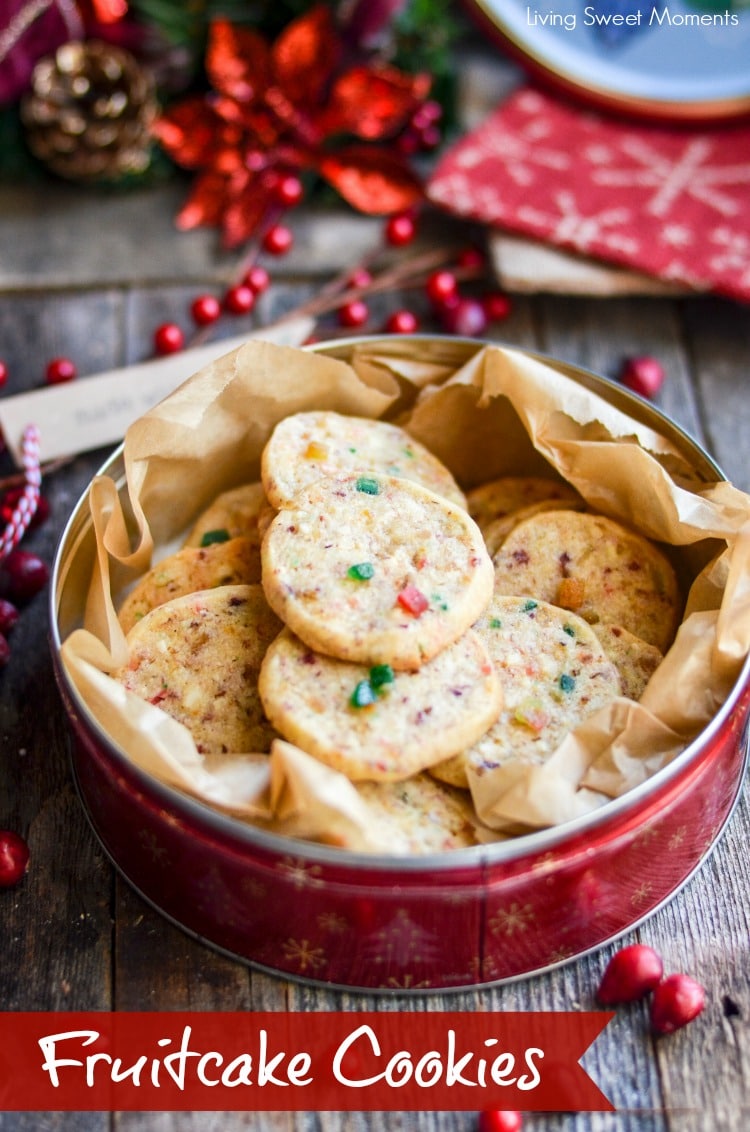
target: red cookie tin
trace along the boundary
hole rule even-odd
[[[510,980],[540,972],[599,947],[628,931],[669,900],[703,863],[728,821],[741,788],[746,761],[750,707],[750,661],[746,664],[715,718],[675,760],[638,787],[583,818],[511,840],[436,855],[405,858],[355,853],[269,834],[204,805],[142,772],[100,727],[77,692],[60,659],[61,641],[79,624],[96,545],[86,495],[78,503],[63,534],[55,561],[51,594],[51,631],[56,673],[72,735],[72,770],[88,819],[109,857],[132,887],[164,915],[204,943],[275,974],[349,988],[404,992],[455,989]],[[658,430],[678,446],[698,475],[710,482],[726,478],[696,442],[655,409],[613,383],[575,367],[555,363],[565,374]],[[108,460],[101,471],[125,486],[122,448]],[[315,348],[345,359],[352,343],[340,341]],[[467,359],[480,344],[465,342]]]

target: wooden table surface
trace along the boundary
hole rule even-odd
[[[613,946],[529,981],[448,995],[382,998],[299,984],[250,969],[189,939],[131,892],[98,847],[72,786],[65,718],[54,683],[48,645],[46,594],[39,594],[24,611],[12,637],[12,659],[0,676],[0,823],[27,836],[33,858],[23,883],[0,894],[0,1007],[4,1010],[300,1010],[339,1009],[474,1010],[593,1009],[596,983]],[[149,357],[154,325],[172,316],[184,323],[187,304],[199,291],[218,288],[229,280],[235,261],[216,249],[213,233],[176,236],[170,222],[182,190],[172,187],[113,198],[59,188],[0,192],[0,354],[11,372],[5,394],[39,387],[46,359],[65,353],[77,361],[81,377]],[[528,1115],[524,1126],[539,1132],[745,1130],[750,1124],[750,883],[747,852],[750,812],[744,797],[713,855],[679,895],[623,941],[645,940],[660,950],[670,971],[689,971],[707,987],[709,1004],[693,1025],[669,1038],[652,1039],[642,1004],[621,1011],[583,1059],[587,1069],[618,1110],[615,1114]],[[647,353],[659,357],[668,375],[657,403],[703,444],[738,488],[750,489],[747,434],[750,429],[750,320],[747,309],[712,298],[602,298],[541,294],[516,297],[511,317],[491,330],[496,340],[532,347],[607,375],[615,374],[624,355]],[[477,1124],[474,1113],[415,1114],[0,1114],[0,1130],[102,1132],[107,1128],[232,1132],[240,1129],[314,1132],[414,1129],[420,1132],[467,1132]],[[219,334],[241,334],[288,309],[378,240],[378,222],[317,213],[296,218],[297,246],[290,259],[273,265],[275,282],[253,315],[222,324]],[[106,446],[74,458],[44,481],[52,513],[46,524],[26,537],[25,546],[51,562],[58,537],[73,506],[109,450]],[[420,296],[404,298],[426,315]]]

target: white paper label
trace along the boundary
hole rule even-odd
[[[32,422],[40,431],[40,458],[43,463],[121,441],[129,425],[204,366],[240,346],[250,338],[259,338],[282,345],[299,345],[311,334],[314,324],[312,319],[296,319],[234,338],[220,340],[172,355],[82,378],[77,381],[47,387],[0,399],[0,422],[7,445],[17,464],[21,463],[21,443],[24,430]]]

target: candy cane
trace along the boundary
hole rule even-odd
[[[36,512],[39,503],[41,479],[39,444],[40,440],[38,428],[32,424],[24,430],[21,449],[24,474],[24,487],[21,495],[0,539],[0,561],[20,542]]]

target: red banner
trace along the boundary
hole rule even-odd
[[[580,1057],[613,1016],[604,1012],[383,1012],[143,1013],[0,1013],[0,1111],[421,1111],[507,1109],[534,1111],[613,1111],[611,1104],[579,1064]]]

